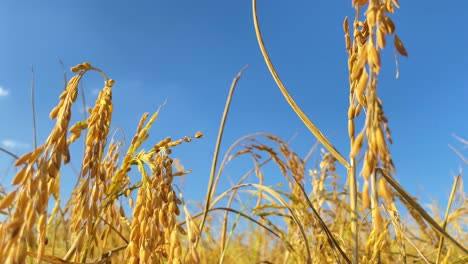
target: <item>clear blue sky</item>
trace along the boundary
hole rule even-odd
[[[151,133],[152,144],[169,135],[175,138],[192,135],[199,130],[205,134],[204,138],[175,149],[174,154],[193,173],[186,177],[185,197],[199,201],[204,196],[219,123],[228,90],[233,78],[244,65],[251,64],[239,83],[234,97],[221,153],[234,141],[245,134],[260,131],[276,134],[286,140],[300,132],[291,146],[304,157],[315,140],[285,102],[266,68],[257,44],[253,27],[250,1],[57,1],[31,1],[5,0],[0,2],[0,118],[2,125],[0,140],[2,146],[20,155],[32,148],[32,129],[29,90],[31,72],[29,66],[34,65],[35,74],[38,138],[42,143],[52,125],[48,115],[63,88],[62,70],[59,59],[67,68],[87,60],[116,80],[113,96],[115,105],[113,128],[122,127],[128,140],[132,135],[142,113],[155,111],[163,102],[168,101]],[[400,79],[396,80],[392,46],[385,53],[379,89],[390,124],[394,145],[391,149],[398,173],[397,178],[411,193],[424,199],[431,197],[444,201],[453,184],[453,173],[457,172],[463,162],[448,148],[449,143],[462,150],[462,145],[452,137],[452,133],[468,139],[468,60],[467,1],[459,0],[447,5],[434,1],[400,1],[401,7],[393,17],[397,30],[409,53],[409,59],[399,58]],[[350,1],[273,1],[259,0],[259,17],[267,47],[281,77],[300,106],[345,156],[348,150],[347,129],[348,84],[346,55],[342,27],[343,18],[354,14]],[[96,89],[102,88],[102,80],[95,72],[83,79],[88,105],[96,100]],[[0,177],[3,184],[9,184],[13,170],[10,157],[0,153]],[[229,182],[226,177],[220,188],[227,189]],[[74,183],[75,175],[62,175],[67,178]],[[74,120],[81,117],[78,105]]]

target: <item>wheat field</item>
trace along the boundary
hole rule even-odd
[[[146,149],[142,148],[143,142],[151,142],[150,129],[157,120],[159,112],[143,114],[128,147],[114,137],[110,128],[113,114],[112,89],[115,82],[101,70],[87,61],[71,68],[72,75],[49,116],[55,123],[46,140],[32,151],[17,157],[6,149],[0,149],[15,158],[16,173],[10,185],[1,184],[0,193],[0,212],[4,219],[0,224],[0,263],[280,263],[468,263],[468,200],[464,192],[461,172],[455,179],[447,205],[433,204],[434,212],[427,212],[415,198],[395,180],[395,167],[389,147],[392,142],[389,122],[377,89],[379,74],[384,68],[381,62],[381,51],[391,45],[402,57],[408,57],[408,53],[396,30],[396,22],[389,17],[400,7],[397,0],[352,0],[356,12],[353,18],[344,18],[343,27],[349,74],[348,140],[351,146],[347,154],[339,152],[331,142],[298,106],[281,80],[271,61],[264,44],[257,17],[256,0],[252,0],[253,22],[259,47],[269,70],[284,98],[318,142],[306,157],[300,157],[285,139],[266,133],[248,134],[232,144],[222,159],[219,151],[234,90],[247,67],[241,70],[232,82],[221,121],[205,198],[192,206],[185,199],[178,185],[177,177],[190,177],[190,173],[171,152],[181,144],[192,144],[195,152],[197,140],[204,140],[202,132],[176,139],[169,136]],[[80,82],[88,72],[99,72],[105,83],[86,119],[71,123],[72,106],[77,103]],[[69,197],[61,197],[62,172],[71,160],[70,146],[77,143],[79,138],[83,140],[83,155],[75,187]],[[244,157],[254,160],[254,165],[231,187],[224,190],[217,188],[227,163]],[[275,185],[268,185],[263,170],[265,166],[275,167],[284,178]],[[318,152],[322,160],[315,165],[308,161],[311,152]],[[130,177],[130,172],[137,172],[138,178]],[[340,174],[338,167],[344,168],[345,174]]]

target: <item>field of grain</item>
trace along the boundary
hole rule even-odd
[[[149,130],[158,117],[159,112],[143,114],[134,135],[125,148],[123,143],[115,139],[110,128],[113,113],[112,90],[114,83],[102,70],[87,62],[71,67],[73,73],[50,116],[56,122],[46,141],[36,146],[34,150],[17,157],[3,148],[2,151],[15,157],[17,172],[11,183],[13,191],[5,192],[5,182],[0,190],[0,212],[4,217],[0,225],[0,263],[288,263],[468,263],[467,242],[468,200],[463,190],[461,173],[455,179],[447,205],[434,205],[436,212],[427,212],[416,199],[395,180],[395,166],[389,148],[392,140],[388,121],[377,89],[379,74],[384,68],[380,58],[382,50],[388,46],[395,49],[399,56],[408,57],[408,52],[397,34],[396,23],[389,16],[399,8],[398,0],[353,0],[356,13],[353,18],[344,18],[343,26],[349,73],[348,139],[351,146],[348,153],[340,153],[326,135],[321,132],[295,102],[282,82],[271,61],[265,47],[257,18],[256,4],[253,0],[253,21],[259,46],[266,64],[284,98],[319,142],[321,159],[317,167],[308,162],[308,157],[300,157],[286,141],[272,134],[260,133],[248,135],[235,142],[224,156],[219,151],[229,109],[234,90],[246,67],[232,81],[220,126],[205,198],[198,207],[189,206],[175,181],[176,177],[191,177],[171,151],[179,145],[203,139],[202,132],[176,139],[169,136],[144,150],[141,145],[149,139]],[[86,119],[75,123],[71,122],[72,105],[76,103],[81,79],[91,70],[100,73],[105,83]],[[83,156],[75,187],[70,197],[61,197],[61,171],[71,159],[70,145],[84,138]],[[248,156],[256,165],[229,189],[219,190],[218,184],[228,161]],[[285,178],[273,186],[265,184],[264,166],[275,166]],[[337,166],[344,168],[345,175],[338,174]],[[130,172],[138,172],[138,179],[129,176]],[[445,213],[443,218],[438,217],[440,211]]]

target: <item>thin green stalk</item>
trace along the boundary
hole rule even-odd
[[[208,188],[205,200],[205,206],[202,218],[200,223],[199,230],[200,234],[202,234],[204,225],[209,211],[210,207],[211,200],[214,192],[214,182],[215,174],[217,166],[217,162],[219,153],[219,149],[221,144],[225,124],[229,110],[231,101],[237,82],[241,78],[242,74],[246,69],[248,65],[244,66],[233,80],[228,96],[225,106],[219,129],[215,150],[213,157],[210,175],[209,180]],[[197,247],[199,240],[196,240],[194,248]]]
[[[36,125],[36,120],[35,105],[35,101],[34,90],[35,92],[34,85],[34,69],[32,65],[31,67],[31,84],[30,88],[31,94],[31,105],[32,113],[33,131],[33,149],[36,149],[37,147],[37,141],[36,130],[37,132]]]
[[[460,175],[458,175],[455,179],[451,192],[446,210],[444,220],[442,227],[442,228],[445,232],[446,228],[448,219],[451,206],[454,199],[455,195],[458,185],[460,179]],[[441,235],[439,242],[437,258],[436,264],[440,263],[441,256],[442,254],[442,250],[444,242],[444,236]]]

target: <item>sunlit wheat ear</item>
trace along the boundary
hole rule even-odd
[[[31,247],[33,248],[37,246],[37,260],[40,261],[44,253],[44,249],[46,238],[48,204],[50,196],[53,195],[57,198],[59,197],[59,190],[58,186],[59,174],[62,163],[67,163],[71,160],[67,142],[67,132],[71,116],[71,107],[77,97],[77,87],[79,82],[85,73],[92,67],[87,65],[80,65],[79,73],[70,80],[66,88],[59,97],[59,104],[50,112],[50,119],[56,119],[56,123],[45,143],[33,151],[24,155],[16,161],[16,166],[23,166],[14,177],[13,183],[18,186],[14,196],[10,196],[10,203],[16,202],[15,208],[6,226],[10,226],[10,240],[0,242],[1,251],[0,256],[2,257],[1,261],[8,263],[24,263],[26,256],[26,248]],[[35,245],[31,244],[34,239],[34,234],[37,234]],[[7,207],[11,204],[2,204],[2,206]],[[35,225],[37,233],[33,230]]]
[[[80,72],[80,74],[90,70],[100,72],[104,79],[104,87],[100,93],[89,118],[78,122],[70,128],[71,137],[67,140],[67,144],[71,144],[81,136],[82,131],[87,130],[85,141],[85,155],[82,162],[82,170],[79,176],[80,178],[78,187],[74,191],[72,195],[71,204],[78,205],[72,207],[71,228],[74,238],[78,237],[84,227],[86,235],[84,239],[84,244],[74,251],[74,261],[85,261],[89,252],[93,258],[94,253],[94,249],[90,249],[91,240],[98,232],[96,228],[101,221],[98,217],[99,211],[99,206],[104,198],[102,195],[108,173],[106,172],[104,163],[105,151],[113,109],[112,102],[112,88],[114,81],[110,79],[100,70],[85,62],[72,68],[72,72]]]
[[[158,167],[157,171],[152,172],[152,175],[148,175],[138,193],[136,204],[133,214],[133,219],[131,229],[130,243],[127,249],[126,254],[130,263],[147,263],[165,259],[173,259],[179,257],[180,252],[177,251],[177,235],[173,236],[172,233],[177,231],[175,224],[175,213],[177,212],[175,208],[174,194],[170,184],[172,180],[170,175],[172,165],[170,160],[164,155],[157,154],[153,162],[153,166]],[[141,171],[144,176],[145,172]]]
[[[362,192],[362,211],[370,207],[374,224],[374,229],[377,233],[382,231],[382,218],[379,210],[376,210],[379,198],[377,189],[375,169],[380,165],[390,174],[395,172],[394,166],[387,143],[392,143],[388,121],[384,114],[382,101],[378,98],[377,87],[377,77],[381,69],[381,61],[380,50],[386,46],[386,38],[389,34],[394,36],[396,51],[407,57],[407,53],[401,41],[395,33],[395,26],[388,15],[394,12],[398,5],[398,1],[356,0],[352,3],[356,10],[356,15],[367,5],[363,20],[356,17],[353,24],[352,39],[350,34],[348,18],[344,20],[344,25],[346,49],[349,55],[348,62],[350,89],[350,100],[348,112],[348,130],[351,146],[350,158],[354,168],[356,157],[363,147],[366,146],[364,163],[361,171],[364,181]],[[365,125],[356,138],[354,119],[360,115],[361,109],[365,109]],[[385,200],[388,204],[394,202],[387,196]],[[370,239],[368,243],[377,243],[376,239]],[[358,254],[356,245],[354,255]],[[385,185],[380,188],[385,192]],[[358,261],[356,256],[354,262]],[[371,179],[372,184],[368,183]]]
[[[81,129],[88,129],[85,140],[85,153],[82,163],[82,170],[80,174],[80,182],[73,194],[72,204],[78,204],[81,206],[74,206],[72,210],[72,230],[76,236],[84,228],[86,234],[83,247],[77,251],[75,260],[84,261],[87,257],[94,258],[96,254],[101,254],[104,248],[96,247],[93,241],[96,237],[100,237],[104,246],[111,227],[120,229],[121,225],[116,219],[120,217],[119,208],[115,202],[108,206],[105,195],[109,181],[113,176],[116,170],[118,159],[117,145],[112,142],[107,146],[107,141],[110,124],[113,110],[111,89],[114,83],[114,80],[109,80],[105,76],[105,83],[104,87],[100,93],[88,119],[78,122],[75,126],[70,129],[72,134],[70,141],[73,141],[78,135],[74,133],[73,128],[77,128],[78,134]],[[99,224],[103,222],[106,224],[104,228]],[[106,147],[107,147],[107,154],[103,153]]]
[[[164,262],[171,263],[182,263],[183,259],[182,252],[182,245],[180,241],[180,235],[185,235],[186,231],[178,225],[177,218],[180,214],[179,206],[183,203],[177,196],[173,186],[173,180],[175,176],[185,174],[185,172],[173,172],[173,161],[169,156],[172,148],[184,142],[190,142],[189,138],[185,138],[173,141],[169,137],[154,145],[150,151],[138,153],[133,160],[137,165],[139,171],[142,177],[142,185],[138,191],[137,199],[133,213],[133,218],[131,226],[130,240],[125,252],[126,257],[130,263],[160,263]],[[141,129],[144,123],[140,123],[138,131],[145,131],[145,129]],[[146,165],[151,169],[149,174],[144,166]]]

